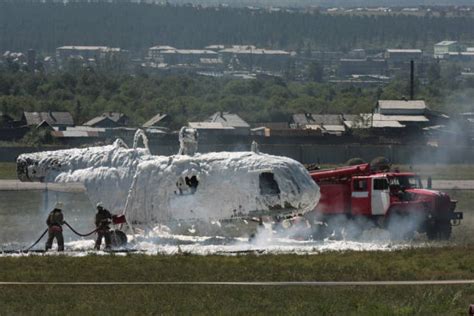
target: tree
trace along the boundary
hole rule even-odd
[[[308,71],[307,71],[309,79],[316,82],[322,82],[323,80],[323,67],[317,62],[311,62],[308,67]]]
[[[441,77],[441,68],[438,61],[435,62],[430,64],[427,73],[427,75],[429,83],[432,84],[438,81]]]

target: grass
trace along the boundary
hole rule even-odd
[[[237,315],[262,314],[286,315],[291,314],[317,315],[321,314],[338,315],[362,314],[367,315],[411,315],[415,314],[428,315],[467,314],[469,303],[474,302],[474,286],[458,286],[422,287],[418,286],[400,287],[358,287],[336,288],[304,287],[238,287],[216,286],[123,286],[105,287],[89,286],[83,287],[61,286],[17,286],[15,287],[0,287],[1,302],[0,309],[5,315],[32,314],[112,315],[199,314]]]
[[[1,162],[0,165],[0,179],[17,179],[16,170],[16,163],[12,162]]]
[[[388,252],[332,252],[315,255],[220,256],[195,256],[191,255],[171,256],[150,256],[140,255],[118,256],[89,256],[81,258],[65,256],[56,256],[6,257],[0,258],[0,280],[5,281],[172,281],[291,281],[318,280],[322,281],[343,280],[407,280],[472,278],[474,274],[474,244],[454,247],[413,249]]]
[[[178,286],[112,286],[108,287],[92,286],[35,286],[0,286],[0,310],[6,314],[85,314],[124,314],[190,313],[239,314],[259,313],[270,314],[339,314],[431,314],[466,313],[468,304],[474,301],[474,286],[429,286],[339,287],[335,288],[302,286],[282,287]],[[279,255],[226,257],[222,256],[144,256],[140,255],[71,257],[59,256],[4,257],[0,259],[0,281],[249,281],[352,280],[472,279],[474,275],[474,245],[464,247],[417,249],[389,252],[363,252],[327,253],[309,256]]]

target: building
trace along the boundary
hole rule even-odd
[[[296,129],[303,129],[318,130],[325,134],[340,135],[344,134],[346,131],[346,127],[343,119],[343,115],[339,114],[321,114],[303,113],[295,114],[292,116],[292,120],[289,127]]]
[[[217,136],[231,135],[235,134],[235,128],[228,126],[224,126],[222,123],[218,122],[188,122],[188,126],[198,131],[199,135],[205,137],[209,135],[219,135]]]
[[[433,125],[439,124],[440,122],[444,122],[450,117],[434,111],[431,111],[423,100],[378,100],[371,119],[383,122],[386,121],[396,121],[409,128],[416,128],[418,129]]]
[[[252,69],[256,67],[264,69],[282,70],[286,68],[291,57],[289,52],[281,50],[269,50],[256,47],[252,45],[245,46],[237,45],[219,51],[219,54],[225,64],[235,65],[239,65],[243,67]]]
[[[164,47],[161,46],[157,47],[153,47],[149,49],[149,55],[154,63],[162,63],[170,65],[185,64],[194,64],[209,63],[210,60],[215,62],[219,60],[219,57],[217,52],[210,50],[184,49],[176,49],[169,47],[172,49],[163,49]]]
[[[340,59],[339,70],[339,76],[363,75],[385,75],[387,72],[387,62],[383,59],[379,59],[366,58],[362,59]]]
[[[425,115],[427,108],[425,101],[421,100],[379,100],[376,105],[374,112],[385,115]]]
[[[171,117],[168,115],[164,113],[158,113],[149,120],[142,125],[143,128],[168,128],[171,122]]]
[[[169,46],[164,45],[160,45],[158,46],[154,46],[149,48],[148,52],[148,56],[152,61],[157,62],[158,62],[161,57],[161,52],[165,51],[176,50],[176,48]]]
[[[344,115],[344,124],[347,128],[352,130],[357,129],[375,129],[384,131],[392,130],[396,130],[401,128],[405,128],[405,126],[396,120],[386,117],[382,118],[381,114],[365,113],[361,113],[358,115]]]
[[[423,56],[423,51],[420,49],[387,49],[385,53],[385,57],[390,67],[396,67],[401,66],[413,60],[413,61],[417,62],[422,60]]]
[[[129,61],[129,52],[120,48],[112,48],[105,46],[63,46],[56,49],[56,58],[59,66],[63,67],[68,60],[73,59],[77,59],[82,61],[87,64],[93,64],[99,62],[106,61],[110,61],[122,63]]]
[[[85,126],[105,128],[111,128],[127,126],[129,121],[128,117],[125,114],[117,112],[106,112],[101,115],[96,117],[95,117],[88,121],[83,124]]]
[[[443,59],[450,53],[455,53],[459,52],[460,48],[457,41],[443,41],[434,45],[434,58]]]
[[[234,129],[234,133],[240,135],[250,135],[250,125],[246,122],[239,116],[237,114],[233,114],[228,112],[217,112],[209,117],[206,121],[210,123],[218,123],[225,127],[231,127]]]
[[[449,60],[449,61],[460,62],[469,63],[474,62],[474,51],[466,51],[464,52],[451,52],[443,56],[445,57],[442,58]]]
[[[68,112],[55,112],[51,111],[49,112],[24,112],[20,120],[20,125],[25,126],[40,126],[45,123],[52,127],[64,128],[68,126],[74,126],[73,116]]]

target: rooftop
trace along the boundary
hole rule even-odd
[[[47,123],[52,126],[55,125],[74,125],[74,122],[72,116],[69,112],[24,112],[24,117],[28,126],[41,124],[43,121]]]
[[[165,54],[187,54],[191,55],[192,54],[207,54],[216,55],[218,54],[214,51],[210,50],[206,50],[188,49],[174,49],[170,50],[165,50],[160,53]]]
[[[207,121],[209,122],[222,124],[224,126],[245,128],[249,128],[251,126],[246,122],[241,118],[241,117],[236,114],[234,114],[227,112],[216,112],[210,117],[209,117]]]
[[[374,121],[375,120],[382,121],[388,121],[409,122],[429,122],[429,120],[426,116],[422,115],[385,115],[377,113],[376,112],[373,116]]]
[[[442,41],[440,42],[435,44],[435,46],[447,46],[455,44],[457,44],[457,41]]]
[[[148,49],[153,50],[175,50],[175,48],[170,46],[163,45],[161,46],[154,46]]]
[[[189,122],[188,125],[189,127],[197,129],[217,129],[228,130],[232,130],[235,128],[228,126],[224,126],[222,123],[218,122]]]
[[[417,53],[421,54],[422,52],[422,50],[420,49],[387,49],[387,52],[392,53]]]
[[[410,109],[425,110],[427,107],[425,101],[421,100],[378,100],[378,105],[380,109]]]
[[[158,114],[154,116],[149,120],[142,125],[144,127],[150,127],[154,126],[154,125],[162,120],[168,116],[167,114],[162,113],[158,113]]]
[[[57,50],[106,50],[109,48],[106,46],[61,46],[63,47],[58,47]]]
[[[275,55],[290,55],[290,53],[286,51],[280,50],[270,50],[258,48],[238,47],[231,47],[233,48],[229,48],[221,50],[218,52],[224,53],[245,54]]]

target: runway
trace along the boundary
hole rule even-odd
[[[415,286],[420,285],[424,286],[429,285],[470,285],[474,284],[474,280],[412,280],[410,281],[302,281],[274,282],[270,281],[266,282],[254,281],[256,282],[215,282],[211,281],[207,282],[169,282],[165,281],[149,282],[0,282],[0,286],[21,286],[42,285],[47,286],[51,285],[56,286],[131,286],[135,285],[150,286],[236,286],[256,286],[273,287],[304,286],[318,286],[323,287],[346,286]]]
[[[86,187],[81,183],[51,183],[29,182],[22,182],[18,180],[0,180],[0,191],[18,191],[41,190],[47,190],[59,192],[84,192]],[[451,190],[455,189],[460,190],[474,190],[474,180],[432,180],[432,188],[436,190]],[[424,185],[426,188],[426,181],[424,181]]]

